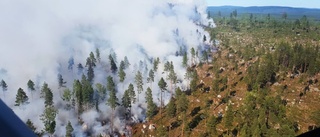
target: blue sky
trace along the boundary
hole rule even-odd
[[[295,7],[314,8],[319,8],[320,10],[320,0],[206,0],[209,6],[222,6],[226,5],[241,6],[284,6]]]

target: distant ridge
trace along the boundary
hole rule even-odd
[[[310,8],[298,8],[292,7],[272,6],[252,6],[248,7],[234,6],[210,6],[206,9],[209,11],[214,14],[217,14],[219,11],[225,16],[229,15],[232,11],[237,10],[237,13],[240,14],[247,14],[251,13],[256,14],[265,14],[278,15],[282,15],[284,12],[288,14],[288,16],[290,16],[296,18],[300,18],[304,15],[305,15],[310,18],[313,18],[319,20],[320,18],[320,9]]]

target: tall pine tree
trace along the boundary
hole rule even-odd
[[[28,97],[25,92],[24,92],[22,88],[19,88],[17,92],[15,104],[15,106],[21,106],[19,105],[27,103],[28,99]]]

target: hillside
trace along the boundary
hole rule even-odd
[[[174,102],[177,108],[173,116],[172,105],[166,105],[163,113],[155,115],[152,119],[145,123],[138,124],[134,126],[134,136],[207,136],[293,136],[301,134],[320,126],[320,81],[320,53],[319,24],[316,23],[308,26],[302,23],[297,24],[293,21],[269,20],[262,18],[251,20],[244,20],[243,15],[237,19],[233,17],[229,18],[214,17],[217,24],[216,28],[207,30],[216,41],[218,52],[212,52],[212,62],[206,63],[205,61],[189,69],[196,70],[198,75],[197,86],[189,91],[184,91],[187,95],[186,103],[189,102],[188,108],[185,112],[178,109],[180,95],[176,95]],[[148,129],[150,124],[155,126],[157,130],[152,130]],[[164,128],[160,128],[163,124]]]
[[[288,17],[288,19],[299,19],[303,16],[305,15],[315,20],[319,21],[320,19],[320,14],[319,16],[320,10],[320,9],[297,8],[289,7],[269,6],[265,6],[257,7],[259,6],[248,7],[228,6],[211,6],[206,9],[214,16],[217,16],[219,11],[223,14],[220,15],[224,16],[229,17],[230,13],[232,13],[236,9],[239,15],[244,14],[250,14],[250,13],[258,15],[265,15],[269,14],[275,17],[282,18],[280,17],[284,14],[282,13],[287,13]]]

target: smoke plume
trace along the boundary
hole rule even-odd
[[[152,69],[152,59],[160,57],[159,69],[156,73],[155,81],[152,85],[154,101],[159,105],[159,89],[157,83],[161,77],[167,77],[163,71],[163,64],[167,61],[172,61],[178,78],[183,81],[175,86],[184,87],[187,83],[184,79],[185,70],[182,66],[182,56],[176,56],[176,52],[182,48],[189,53],[191,47],[197,49],[204,44],[203,39],[204,34],[209,40],[209,34],[203,30],[203,26],[213,27],[214,23],[207,19],[205,0],[96,0],[92,1],[84,0],[59,0],[51,1],[35,0],[31,1],[17,0],[0,0],[0,7],[0,52],[0,79],[5,80],[8,85],[8,90],[0,93],[1,99],[24,121],[31,119],[39,131],[45,127],[39,117],[44,112],[44,101],[39,94],[42,85],[45,81],[53,91],[55,107],[59,110],[55,135],[64,136],[66,123],[70,120],[77,136],[86,136],[83,125],[79,125],[75,111],[68,111],[63,108],[65,104],[61,97],[61,91],[58,87],[57,75],[61,74],[66,82],[66,87],[72,90],[73,79],[81,79],[82,73],[77,70],[77,64],[85,65],[86,58],[98,48],[101,53],[101,63],[94,69],[95,73],[94,83],[100,83],[106,86],[106,77],[112,75],[117,85],[117,96],[121,102],[123,93],[130,83],[134,84],[134,77],[138,69],[142,72],[144,79],[144,91],[150,84],[146,82],[148,69]],[[94,108],[83,113],[81,117],[91,131],[95,135],[108,131],[111,108],[102,101],[99,105],[101,112],[96,112]],[[127,56],[131,65],[126,71],[127,76],[123,83],[119,83],[119,77],[111,73],[108,56],[115,53],[117,66]],[[136,119],[144,121],[146,105],[143,91],[137,103],[133,105],[132,111]],[[16,94],[19,87],[23,88],[29,97],[29,104],[20,107],[14,106]],[[121,120],[123,116],[121,108],[117,108],[115,123],[118,130],[122,130],[123,126]],[[37,87],[33,96],[28,90],[27,83],[29,79],[34,81]],[[165,105],[168,101],[171,94],[165,93]],[[106,119],[106,125],[101,124],[98,119]],[[67,67],[73,66],[72,71]],[[82,71],[86,74],[86,70]]]

